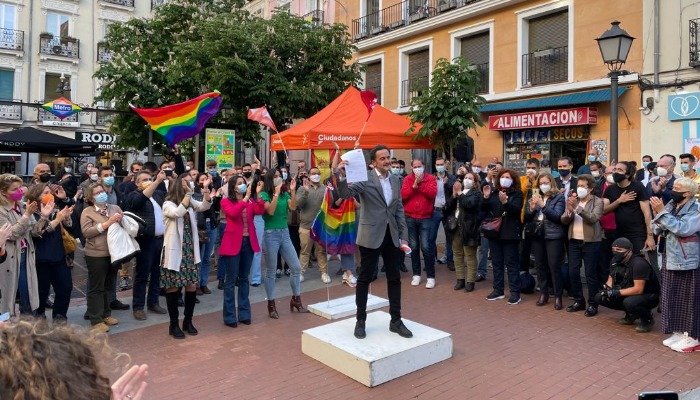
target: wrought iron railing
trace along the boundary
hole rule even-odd
[[[108,63],[111,62],[112,58],[112,52],[107,48],[107,44],[102,42],[98,42],[97,47],[97,61],[100,62],[104,62]]]
[[[22,121],[22,106],[13,104],[0,104],[0,119],[5,120],[17,120]],[[20,102],[23,100],[12,100],[15,102]]]
[[[16,30],[4,28],[0,28],[0,48],[3,49],[22,51],[23,50],[24,32],[20,30]]]
[[[105,2],[115,4],[133,8],[134,6],[135,1],[133,0],[102,0],[105,1]]]
[[[79,49],[79,40],[74,38],[63,38],[47,36],[40,36],[40,53],[42,54],[60,56],[77,59],[80,58]]]
[[[413,98],[417,96],[421,93],[428,88],[429,84],[428,76],[423,76],[410,79],[403,80],[401,84],[401,106],[403,107],[410,106]]]
[[[322,10],[314,10],[302,16],[301,18],[311,23],[315,26],[319,26],[323,24],[325,22],[324,19],[324,11]]]
[[[74,114],[63,119],[62,120],[53,114],[42,108],[38,108],[38,122],[49,121],[59,121],[74,122],[78,122],[78,117],[79,113]]]
[[[700,35],[700,18],[698,19],[694,19],[689,21],[689,65],[692,67],[700,67],[700,41],[699,43]]]
[[[551,84],[553,83],[564,82],[568,80],[568,46],[535,51],[527,54],[522,54],[522,86],[524,87]]]
[[[103,111],[100,110],[96,111],[96,125],[101,126],[105,126],[110,124],[116,115],[116,113],[107,111]]]
[[[419,21],[428,18],[471,4],[484,0],[406,0],[399,3],[371,13],[352,21],[351,30],[352,40],[357,41],[382,34],[386,32],[400,28]]]
[[[168,0],[151,0],[151,8],[152,10],[166,3],[167,3]]]

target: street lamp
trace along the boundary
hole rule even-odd
[[[62,97],[65,97],[65,92],[69,92],[71,91],[70,80],[67,80],[64,74],[62,73],[60,77],[60,81],[57,86],[56,93],[61,94]]]
[[[619,27],[620,21],[612,21],[611,28],[604,32],[600,37],[596,38],[604,63],[606,63],[610,72],[608,75],[611,80],[610,123],[610,161],[617,161],[618,153],[618,82],[619,76],[628,73],[621,70],[622,65],[626,62],[632,43],[635,38]]]

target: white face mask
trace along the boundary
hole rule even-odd
[[[195,185],[193,181],[189,181],[188,184],[190,188],[190,190],[194,190]]]
[[[600,172],[596,170],[597,171],[591,171],[591,175],[595,178],[598,178],[600,176]]]
[[[316,183],[320,182],[320,175],[317,174],[313,174],[309,176],[309,179],[312,181],[310,182]]]
[[[413,168],[413,173],[416,175],[422,175],[424,172],[424,167],[415,167],[417,168]]]
[[[539,187],[542,192],[542,193],[546,194],[550,192],[551,188],[551,185],[547,184],[541,184]]]
[[[578,197],[581,198],[585,198],[588,194],[588,189],[580,187],[577,187],[577,191],[576,192]]]
[[[668,175],[668,171],[666,168],[662,167],[657,167],[657,175],[660,177],[664,177]]]
[[[473,188],[474,184],[474,180],[468,178],[463,180],[463,185],[465,189],[469,189]]]
[[[537,173],[538,172],[534,169],[531,168],[526,170],[526,174],[530,176],[535,176]]]
[[[478,174],[482,172],[482,171],[481,167],[473,167],[472,169],[474,173]]]
[[[614,179],[612,174],[610,174],[606,176],[606,181],[611,184],[615,184]]]
[[[505,188],[509,188],[512,185],[513,181],[513,180],[509,178],[501,177],[499,181],[501,187]]]
[[[91,174],[90,176],[90,180],[95,181],[99,180],[98,179],[98,175],[96,174]]]

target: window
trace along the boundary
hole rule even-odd
[[[408,68],[406,76],[407,78],[402,81],[401,92],[401,106],[409,106],[413,97],[415,97],[428,87],[429,83],[430,65],[430,50],[425,48],[407,54]]]
[[[16,25],[15,23],[16,15],[16,5],[4,4],[0,3],[0,23],[2,28],[5,29],[14,30]]]
[[[47,18],[46,31],[50,33],[55,37],[70,37],[69,22],[69,16],[51,12],[47,12]]]
[[[460,56],[465,58],[473,67],[479,71],[481,79],[481,88],[480,93],[489,93],[489,88],[490,70],[489,66],[490,54],[490,32],[486,31],[460,38],[459,48]]]
[[[44,97],[45,103],[56,99],[62,96],[68,99],[72,98],[71,97],[70,86],[70,77],[64,76],[64,81],[61,80],[61,75],[57,74],[51,74],[47,73],[45,77],[44,93]],[[66,89],[62,94],[59,89],[61,86]]]
[[[382,84],[382,65],[381,61],[377,61],[365,65],[365,89],[373,91],[377,97],[377,102],[381,104]]]
[[[13,100],[14,96],[14,70],[0,70],[0,100]]]
[[[320,2],[320,0],[306,0],[306,13],[309,13],[313,11],[317,10],[317,1]],[[318,8],[320,9],[320,4]]]
[[[525,25],[527,42],[526,52],[522,56],[522,86],[531,86],[563,82],[567,81],[569,76],[568,46],[569,38],[569,17],[568,8],[544,15],[533,17],[527,20]]]

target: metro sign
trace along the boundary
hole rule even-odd
[[[549,127],[565,126],[588,125],[597,123],[597,107],[580,107],[577,108],[540,111],[512,114],[493,115],[489,117],[489,129],[494,130],[512,130]]]

